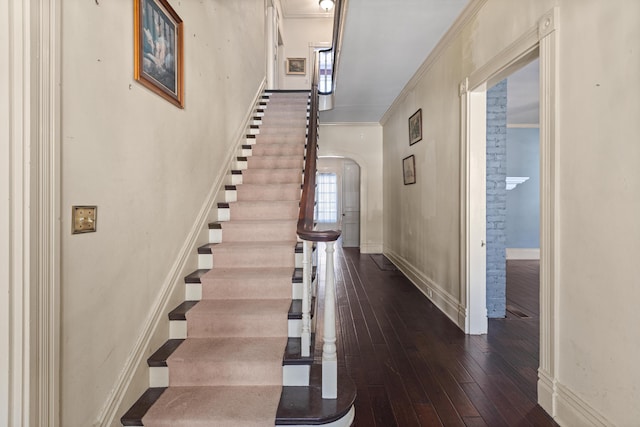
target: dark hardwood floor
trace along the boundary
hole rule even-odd
[[[552,426],[557,425],[536,403],[536,387],[538,360],[538,340],[537,263],[510,261],[508,265],[508,318],[489,321],[489,335],[468,337],[418,291],[400,272],[390,268],[381,268],[370,255],[362,254],[356,249],[337,249],[336,273],[339,366],[349,373],[357,387],[355,427],[422,426]],[[315,356],[320,359],[321,343],[317,344]]]

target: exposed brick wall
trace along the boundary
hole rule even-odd
[[[507,116],[507,80],[505,79],[487,91],[487,109],[486,170],[487,179],[486,186],[486,232],[487,244],[486,248],[487,258],[486,284],[487,312],[489,318],[505,317],[506,311],[506,261],[505,257],[506,239],[506,174],[507,134],[506,130]]]

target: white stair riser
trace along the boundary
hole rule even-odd
[[[222,241],[222,229],[217,228],[219,229],[209,229],[209,243],[221,243]]]
[[[170,328],[169,335],[169,339],[187,339],[187,324],[186,320],[170,320],[169,323]]]
[[[296,338],[300,338],[302,334],[302,320],[300,319],[288,319],[288,336],[291,337]]]
[[[240,170],[246,170],[248,167],[248,162],[246,161],[238,161],[238,159],[235,163],[235,168],[233,169]]]
[[[225,190],[225,202],[227,203],[236,202],[237,200],[237,190]]]
[[[185,301],[198,301],[202,300],[202,283],[186,283],[185,286]]]
[[[230,179],[231,185],[239,185],[243,183],[243,178],[241,174],[232,174]]]
[[[219,208],[217,209],[218,213],[218,221],[224,222],[225,221],[230,221],[230,208]]]
[[[149,388],[162,387],[168,387],[169,383],[169,367],[149,367]]]
[[[211,254],[198,254],[198,268],[201,269],[209,269],[213,268],[213,255]]]

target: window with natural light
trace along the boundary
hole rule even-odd
[[[337,177],[335,173],[320,173],[317,175],[316,204],[316,221],[319,223],[336,223],[338,218],[337,213]]]

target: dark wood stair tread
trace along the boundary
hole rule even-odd
[[[197,249],[198,254],[212,254],[212,247],[216,245],[215,243],[207,243],[197,248],[199,249]],[[204,270],[207,271],[209,270]]]
[[[322,399],[322,382],[321,365],[315,364],[311,366],[310,387],[298,386],[284,386],[276,415],[276,425],[312,425],[325,424],[338,420],[347,414],[355,402],[356,394],[356,387],[343,368],[338,367],[338,394],[337,399]]]
[[[289,337],[287,343],[283,359],[283,365],[309,365],[313,363],[314,359],[313,349],[315,346],[315,333],[313,333],[311,337],[311,349],[310,356],[301,356],[301,338]]]
[[[169,320],[179,321],[180,320],[186,320],[186,312],[188,311],[200,301],[185,301],[182,303],[169,313]]]
[[[209,271],[208,269],[199,269],[186,276],[185,279],[185,283],[201,283],[201,277]]]
[[[185,339],[169,339],[154,353],[147,359],[147,363],[149,367],[166,367],[167,363],[166,362],[168,358],[182,343]]]
[[[142,426],[142,419],[149,409],[158,399],[166,389],[165,387],[159,387],[157,388],[151,388],[147,389],[128,411],[121,417],[121,422],[123,426]]]
[[[290,305],[288,315],[288,319],[302,319],[302,299],[293,299]],[[313,297],[311,303],[311,310],[310,315],[312,318],[314,314],[315,302],[315,297]]]
[[[292,283],[302,283],[303,281],[303,268],[295,268],[292,277]],[[315,278],[317,273],[317,267],[313,265],[312,270],[312,281],[316,279]]]

